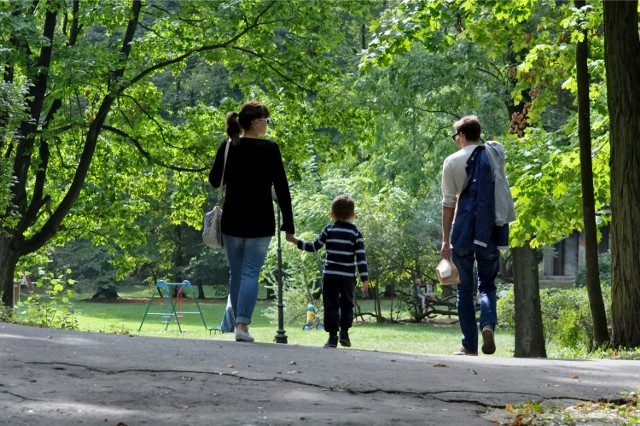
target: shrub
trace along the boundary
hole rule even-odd
[[[20,306],[24,305],[26,308],[19,322],[29,325],[50,327],[55,328],[73,330],[78,330],[78,324],[71,299],[74,295],[74,291],[70,287],[74,285],[75,281],[70,279],[66,279],[64,274],[56,277],[54,273],[47,273],[41,269],[40,274],[40,278],[34,285],[41,290],[28,296],[25,302],[20,302]],[[67,270],[67,274],[71,271]]]
[[[309,304],[315,304],[317,314],[322,309],[321,292],[321,266],[322,258],[320,254],[302,252],[289,244],[282,252],[284,265],[283,288],[284,323],[288,325],[303,325],[306,321],[307,308]],[[268,283],[267,287],[277,294],[277,272],[276,256],[269,256],[265,266],[265,279]],[[264,311],[273,324],[277,324],[277,297],[272,305]]]
[[[593,324],[587,292],[583,287],[573,289],[545,289],[540,291],[541,306],[543,326],[546,342],[555,344],[569,351],[586,351],[590,352],[594,350],[593,333]],[[497,310],[501,326],[511,328],[515,327],[515,313],[514,294],[513,290],[509,290],[498,301]],[[610,288],[603,286],[603,298],[608,311],[606,317],[610,319]]]
[[[508,290],[504,290],[499,293],[499,297],[497,301],[497,311],[499,326],[502,327],[511,329],[515,328],[515,310],[514,293],[513,288]]]
[[[602,253],[598,255],[598,265],[599,275],[601,286],[606,287],[604,286],[611,287],[611,255],[610,251]],[[575,286],[581,288],[586,287],[586,266],[581,266],[578,271],[576,275],[576,281]]]

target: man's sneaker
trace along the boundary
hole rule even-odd
[[[483,353],[489,355],[495,353],[496,349],[494,337],[494,331],[491,325],[488,324],[483,327],[482,332],[483,342],[482,349],[481,347]]]
[[[236,328],[235,333],[235,340],[238,342],[254,342],[254,338],[250,335],[248,331],[244,331],[240,329]]]
[[[338,336],[334,334],[331,334],[328,339],[324,346],[324,348],[337,348],[338,342]]]
[[[339,342],[342,346],[347,347],[351,347],[351,344],[348,332],[346,331],[342,331],[344,332],[340,332]]]
[[[459,351],[453,353],[453,355],[468,356],[477,356],[477,354],[476,352],[472,352],[465,348],[466,347],[461,347]]]

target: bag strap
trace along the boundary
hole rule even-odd
[[[230,139],[227,139],[225,150],[223,165],[223,170],[221,178],[220,185],[218,189],[218,203],[223,198],[224,194],[224,177],[229,148],[231,142]]]

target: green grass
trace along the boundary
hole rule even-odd
[[[96,302],[88,300],[89,294],[80,294],[74,301],[74,309],[80,330],[93,332],[114,333],[160,337],[223,340],[234,340],[234,333],[210,334],[208,328],[219,326],[226,306],[226,299],[208,299],[199,302],[207,327],[203,325],[199,314],[185,314],[181,325],[183,332],[179,332],[177,325],[172,321],[167,327],[162,322],[161,315],[147,315],[140,331],[139,330],[151,293],[149,287],[118,291],[125,301],[115,302]],[[426,354],[450,354],[460,347],[460,330],[456,320],[445,317],[421,323],[402,322],[398,323],[378,323],[371,321],[356,321],[350,332],[353,348],[364,350]],[[266,307],[272,306],[272,301],[258,300],[250,330],[257,342],[273,342],[277,332],[277,325],[271,323],[265,314]],[[302,330],[302,323],[295,325],[284,325],[289,345],[304,345],[322,347],[327,338],[327,332],[320,330]],[[497,356],[513,357],[514,339],[512,331],[500,331],[496,333]],[[152,303],[149,313],[163,313],[164,307],[162,299],[156,296],[157,302]],[[192,301],[185,301],[178,310],[197,313],[197,305]],[[362,312],[370,312],[372,301],[363,300]],[[208,298],[212,295],[204,293]]]
[[[161,321],[161,315],[148,315],[140,331],[140,325],[152,292],[151,287],[141,286],[118,290],[124,301],[116,302],[93,302],[88,299],[92,293],[86,292],[77,295],[73,300],[75,316],[81,331],[179,338],[223,340],[234,340],[233,333],[211,334],[207,328],[219,326],[226,306],[226,299],[214,299],[214,289],[205,286],[205,301],[199,301],[207,326],[203,325],[199,315],[189,314],[184,316],[181,334],[173,321],[167,328]],[[395,323],[376,323],[371,320],[355,322],[350,332],[353,348],[364,350],[426,354],[450,354],[459,349],[461,333],[456,320],[445,316],[420,323],[406,321]],[[608,349],[589,353],[575,349],[569,350],[547,342],[547,356],[551,358],[640,359],[640,348],[628,351]],[[254,313],[251,333],[258,342],[274,342],[278,327],[271,323],[265,314],[266,309],[273,306],[273,301],[259,300]],[[315,330],[303,331],[302,323],[284,326],[289,345],[323,346],[327,336],[327,332]],[[513,357],[515,338],[512,330],[499,329],[495,335],[497,350],[495,356]],[[25,306],[15,310],[17,322],[27,322]],[[370,300],[361,300],[361,312],[372,312],[374,303]],[[151,305],[150,313],[163,313],[162,299]],[[182,307],[182,311],[197,312],[196,304],[192,302],[185,302]],[[382,308],[385,315],[389,315],[390,301],[384,299]],[[261,287],[260,297],[265,297],[265,290]],[[46,297],[42,300],[46,307]]]

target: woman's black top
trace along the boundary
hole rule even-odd
[[[275,235],[275,215],[271,189],[273,184],[282,214],[282,230],[295,234],[290,192],[279,147],[275,142],[264,139],[243,138],[236,145],[230,144],[224,176],[226,191],[221,222],[222,232],[231,236],[247,238],[265,237]],[[214,188],[219,188],[223,170],[224,156],[227,138],[219,146],[212,169],[209,175],[209,181]]]

